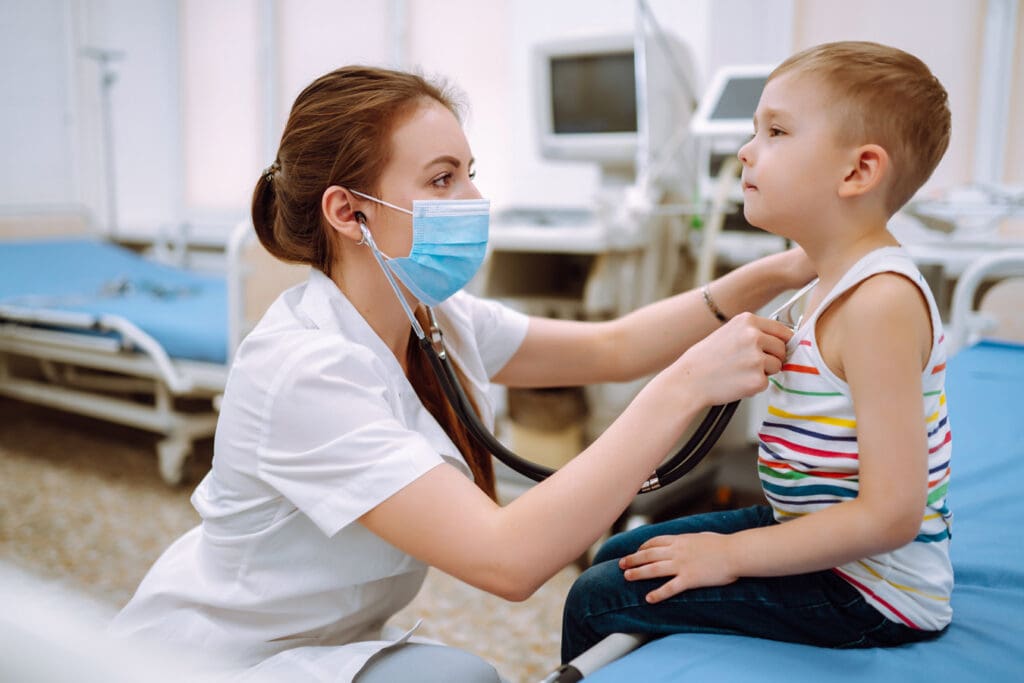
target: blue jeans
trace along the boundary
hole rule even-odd
[[[670,577],[626,582],[617,560],[635,551],[643,542],[656,536],[708,531],[726,534],[776,524],[769,506],[757,506],[744,509],[696,515],[642,527],[614,536],[599,549],[592,566],[576,580],[567,597],[563,616],[562,661],[566,663],[614,632],[629,633],[658,637],[678,633],[714,633],[742,635],[835,648],[856,648],[897,645],[936,637],[940,632],[917,630],[889,620],[863,599],[858,590],[830,570],[783,577],[742,578],[729,585],[687,590],[653,606],[644,600],[647,593],[668,581]]]

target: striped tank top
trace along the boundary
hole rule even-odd
[[[818,317],[840,295],[869,276],[883,272],[900,272],[918,285],[929,305],[933,331],[932,353],[922,374],[922,408],[928,435],[928,494],[918,535],[911,543],[898,549],[837,567],[833,570],[852,585],[888,619],[919,629],[938,630],[950,622],[953,573],[948,554],[952,515],[945,502],[950,475],[951,439],[944,388],[945,348],[941,319],[930,289],[904,249],[885,246],[866,255],[848,271],[789,341],[782,371],[769,379],[768,412],[759,432],[758,469],[762,487],[779,523],[790,520],[857,497],[859,474],[855,413],[848,385],[829,370],[819,352],[814,331]]]

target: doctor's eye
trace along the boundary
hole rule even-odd
[[[431,184],[440,189],[449,187],[452,181],[453,175],[449,172],[445,172],[436,177],[431,180]]]
[[[468,176],[470,180],[475,180],[477,174],[476,167],[471,167],[468,173]]]

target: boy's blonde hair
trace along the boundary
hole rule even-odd
[[[878,144],[888,152],[892,169],[885,199],[886,208],[891,216],[906,203],[930,176],[946,151],[950,139],[951,120],[946,89],[920,59],[899,49],[870,42],[847,41],[818,45],[791,56],[772,72],[768,81],[788,73],[818,77],[826,87],[841,144]]]

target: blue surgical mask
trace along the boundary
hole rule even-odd
[[[486,255],[489,221],[489,201],[485,199],[459,200],[414,200],[412,211],[351,189],[353,194],[413,216],[413,243],[408,257],[392,258],[382,254],[375,244],[366,226],[361,224],[364,241],[370,246],[403,303],[404,298],[392,279],[391,274],[398,278],[418,300],[429,306],[436,306],[467,285],[479,269]]]

